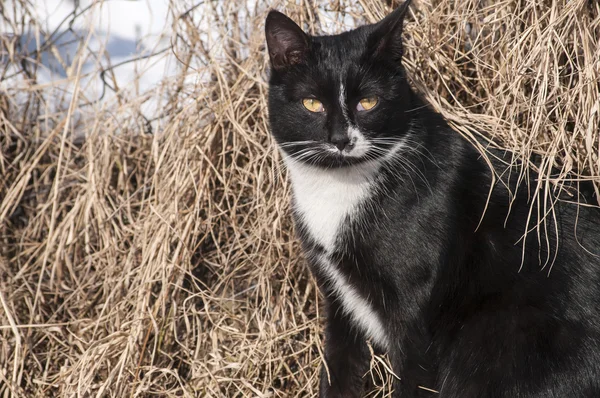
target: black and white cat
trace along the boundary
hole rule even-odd
[[[394,386],[394,397],[438,396],[443,398],[520,397],[600,397],[600,211],[593,207],[558,203],[545,227],[522,236],[535,226],[539,209],[530,202],[530,190],[523,185],[514,196],[518,173],[503,173],[502,152],[490,155],[501,178],[493,180],[490,169],[477,150],[428,107],[409,86],[402,63],[402,27],[408,1],[382,21],[334,36],[308,36],[287,16],[273,10],[266,19],[266,36],[271,65],[269,104],[271,130],[285,159],[293,189],[293,212],[305,253],[326,300],[327,315],[325,356],[328,370],[322,369],[321,397],[360,397],[370,357],[367,340],[380,352],[387,352],[399,379]]]

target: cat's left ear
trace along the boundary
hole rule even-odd
[[[403,28],[403,23],[405,16],[408,12],[411,0],[406,0],[403,4],[375,25],[374,31],[370,35],[368,44],[373,56],[377,57],[384,56],[392,59],[396,62],[400,62],[403,54],[402,36]]]
[[[308,51],[309,41],[308,35],[293,21],[285,15],[277,11],[273,10],[268,13],[265,25],[265,30],[267,45],[272,67],[276,70],[282,70],[289,66],[295,65],[304,61]]]

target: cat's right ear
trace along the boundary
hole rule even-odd
[[[368,46],[373,56],[383,56],[396,62],[400,62],[403,54],[402,36],[404,19],[409,10],[411,0],[406,0],[399,7],[378,23],[374,25],[375,29],[371,34],[369,38]]]
[[[304,62],[309,46],[309,38],[296,23],[285,15],[277,11],[270,11],[266,19],[265,29],[267,45],[272,67],[276,70],[282,70],[290,66]]]

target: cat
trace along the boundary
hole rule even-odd
[[[377,23],[332,36],[310,36],[280,11],[269,11],[265,28],[270,67],[268,107],[270,130],[279,147],[292,184],[292,212],[303,250],[325,300],[326,318],[324,359],[320,383],[320,397],[361,397],[371,356],[367,342],[380,354],[387,353],[395,374],[393,397],[485,398],[490,397],[600,397],[600,212],[597,208],[558,201],[543,228],[534,229],[540,209],[531,198],[534,189],[519,183],[519,172],[506,166],[511,154],[497,150],[488,152],[496,177],[474,145],[457,133],[410,87],[403,63],[402,31],[410,0]],[[583,195],[575,200],[592,202],[598,198]],[[537,178],[533,171],[527,171],[529,180]]]

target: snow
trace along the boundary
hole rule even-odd
[[[41,64],[37,74],[37,83],[42,85],[52,83],[61,98],[56,105],[57,109],[71,99],[77,85],[80,91],[79,100],[84,103],[99,104],[115,99],[116,94],[110,87],[120,89],[120,100],[146,98],[139,108],[147,119],[153,119],[164,106],[160,84],[179,74],[181,65],[170,49],[173,39],[173,15],[178,15],[199,2],[158,0],[29,0],[27,9],[41,25],[16,27],[19,32],[14,32],[11,26],[0,26],[0,34],[18,35],[21,47],[31,51],[41,50]],[[318,9],[322,23],[322,33],[334,33],[352,26],[355,22],[348,14]],[[209,29],[210,19],[205,5],[192,9],[191,18],[198,29],[218,51],[220,38]],[[255,29],[247,17],[256,13],[264,13],[270,6],[258,0],[247,0],[247,11],[238,13],[240,24],[250,31]],[[7,9],[13,8],[16,14],[26,14],[14,0],[5,0]],[[9,86],[13,88],[24,82],[8,79],[0,83],[0,91]],[[204,77],[199,73],[189,75],[190,84],[195,84]],[[54,49],[44,48],[48,36],[56,44]],[[72,60],[82,60],[81,71],[78,75],[79,64]],[[73,19],[73,12],[79,13],[78,17]],[[102,81],[101,70],[106,70]],[[224,5],[217,3],[217,8]]]
[[[75,90],[77,72],[80,65],[72,60],[83,60],[78,82],[84,102],[93,103],[114,99],[115,93],[103,82],[100,71],[105,70],[105,81],[112,87],[121,89],[135,97],[155,89],[162,80],[177,74],[179,65],[171,51],[164,51],[170,47],[172,19],[167,0],[114,0],[110,1],[80,0],[77,9],[73,0],[31,0],[28,10],[39,21],[39,26],[26,26],[16,33],[12,26],[0,26],[0,34],[19,34],[19,44],[29,52],[40,51],[42,64],[38,70],[36,82],[41,85],[52,83],[60,92],[67,93],[67,101]],[[145,117],[151,118],[161,106],[161,100],[151,95],[152,101],[143,105]],[[6,7],[20,14],[23,10],[13,0],[9,0]],[[16,79],[4,81],[1,88],[23,84]],[[55,43],[54,50],[44,47],[50,34],[50,41]],[[75,11],[82,14],[76,18],[72,18]]]

